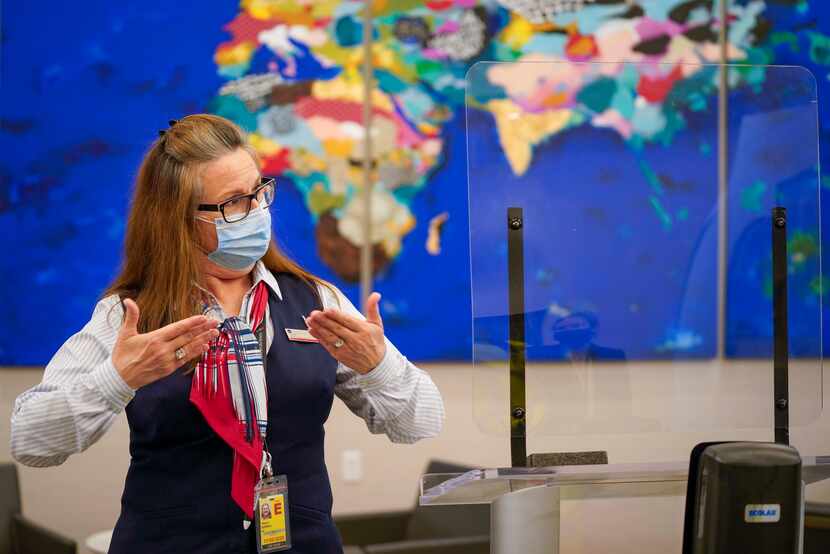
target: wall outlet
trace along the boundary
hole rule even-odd
[[[350,449],[342,451],[342,476],[345,482],[357,482],[363,479],[362,455],[362,451],[355,449]]]

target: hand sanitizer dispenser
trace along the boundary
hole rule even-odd
[[[684,535],[684,554],[800,554],[803,526],[803,490],[801,472],[801,458],[794,448],[776,443],[730,442],[726,443],[703,443],[693,450],[690,468]]]

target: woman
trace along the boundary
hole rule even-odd
[[[42,382],[18,398],[13,409],[11,446],[14,459],[29,466],[54,466],[90,446],[103,435],[123,408],[130,426],[131,461],[110,553],[154,552],[248,553],[257,551],[254,519],[257,486],[272,473],[286,477],[293,553],[323,553],[343,550],[331,517],[331,490],[324,459],[324,426],[335,394],[376,433],[384,433],[394,442],[410,443],[439,433],[444,418],[441,396],[428,375],[406,360],[384,336],[376,293],[369,297],[365,319],[338,289],[310,274],[280,253],[271,237],[270,207],[274,181],[261,178],[255,156],[237,125],[214,115],[192,115],[172,124],[152,146],[141,165],[127,226],[123,269],[98,303],[88,324],[64,344],[49,363]]]

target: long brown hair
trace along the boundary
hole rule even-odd
[[[231,121],[215,115],[197,114],[182,118],[155,141],[141,163],[127,222],[123,262],[120,273],[105,291],[103,296],[118,295],[122,302],[126,297],[135,300],[140,309],[139,332],[148,332],[201,312],[201,297],[195,284],[203,282],[198,263],[197,232],[195,213],[200,195],[198,172],[200,166],[241,148],[247,151],[258,162],[256,154],[247,142],[241,129]],[[281,252],[273,239],[262,261],[274,273],[284,272],[297,276],[316,293],[318,284],[333,290],[331,285],[308,272]]]

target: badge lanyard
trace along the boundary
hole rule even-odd
[[[267,448],[267,441],[263,440],[263,462],[259,481],[256,486],[254,497],[254,513],[257,549],[258,553],[263,554],[291,549],[291,538],[289,512],[287,476],[283,475],[274,476],[271,465],[272,458]],[[265,327],[266,323],[263,319],[255,334],[260,347],[263,363],[263,371],[267,373],[267,344]]]

